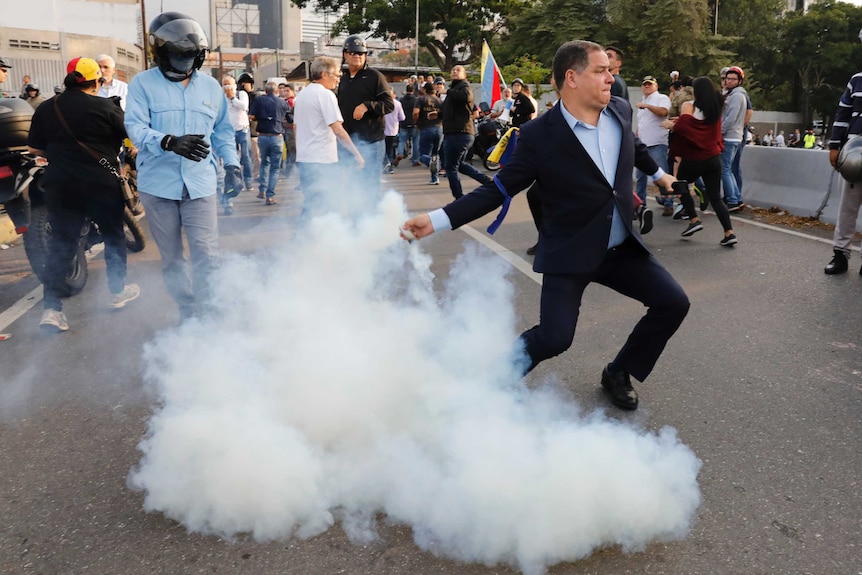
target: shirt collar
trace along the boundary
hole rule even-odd
[[[577,127],[582,127],[588,129],[597,129],[598,126],[593,126],[578,119],[568,112],[562,102],[559,102],[559,107],[565,120],[571,129],[573,130]],[[599,115],[599,122],[603,116],[609,116],[610,114],[606,106]]]

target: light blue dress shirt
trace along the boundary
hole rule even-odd
[[[125,126],[132,143],[138,148],[137,165],[137,183],[141,191],[164,199],[181,200],[184,187],[192,199],[214,195],[217,189],[217,156],[223,159],[225,165],[239,166],[234,129],[230,122],[225,95],[221,86],[214,78],[196,71],[187,86],[167,80],[157,67],[135,75],[129,86],[125,114]],[[160,144],[165,135],[181,136],[187,134],[202,134],[211,147],[211,152],[203,161],[195,162],[162,149]]]
[[[568,112],[564,106],[560,105],[561,112],[567,123],[594,163],[602,173],[613,188],[618,163],[622,137],[622,126],[612,114],[606,108],[601,112],[596,127],[578,120]],[[608,249],[615,247],[623,243],[629,235],[615,203],[614,207],[612,223],[608,244]]]
[[[622,139],[622,127],[618,120],[606,108],[601,112],[597,126],[592,126],[577,119],[569,113],[563,105],[559,102],[560,109],[565,120],[587,152],[590,157],[613,188]],[[612,224],[609,238],[608,249],[619,245],[628,237],[628,232],[615,204],[614,208]],[[432,211],[429,215],[434,230],[451,229],[451,222],[443,209]],[[664,176],[664,172],[660,167],[657,172],[649,176],[652,182]]]

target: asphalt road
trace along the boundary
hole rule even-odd
[[[737,217],[735,224],[740,243],[733,249],[719,248],[720,226],[713,216],[705,217],[706,230],[685,241],[679,235],[684,223],[659,216],[647,242],[690,295],[692,310],[648,381],[638,386],[642,407],[632,414],[610,408],[598,387],[599,373],[643,311],[640,305],[599,286],[587,289],[573,348],[540,366],[525,382],[529,387],[552,375],[585,410],[604,409],[610,416],[653,431],[670,425],[703,462],[699,477],[703,498],[691,533],[681,541],[652,544],[641,552],[623,553],[619,547],[600,549],[582,561],[552,566],[550,574],[862,574],[862,283],[857,252],[849,274],[830,278],[821,273],[831,254],[829,243],[760,227]],[[127,476],[142,456],[137,449],[157,399],[142,386],[144,344],[178,321],[176,310],[162,285],[157,250],[153,244],[129,259],[129,277],[144,289],[141,299],[120,312],[106,310],[107,292],[102,257],[94,258],[86,291],[65,304],[72,330],[62,335],[43,335],[37,326],[42,307],[38,304],[2,330],[13,337],[0,343],[0,574],[142,574],[146,573],[491,575],[516,572],[507,567],[457,563],[418,549],[409,528],[381,522],[379,541],[355,546],[338,526],[310,539],[259,543],[246,536],[230,541],[191,532],[163,515],[143,511],[143,495],[126,487]],[[438,234],[421,242],[439,278],[446,278],[452,259],[472,242],[519,265],[510,274],[520,329],[536,323],[540,287],[524,252],[536,239],[524,198],[517,198],[503,227],[490,240],[483,230],[492,217],[474,223],[472,230]],[[250,194],[238,197],[235,216],[220,219],[223,247],[227,252],[266,253],[288,242],[302,196],[283,183],[280,205],[268,208]],[[0,253],[0,314],[14,305],[21,311],[38,283],[29,275],[20,244]],[[427,210],[449,201],[448,186],[428,187],[426,170],[403,165],[386,183],[404,194],[410,210]]]

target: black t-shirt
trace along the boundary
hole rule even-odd
[[[528,96],[522,92],[519,92],[514,98],[514,100],[511,112],[512,124],[514,127],[518,127],[530,120],[530,118],[536,110]]]
[[[419,110],[419,113],[416,125],[420,130],[429,127],[442,124],[442,114],[441,116],[442,103],[439,98],[433,95],[426,95],[421,97],[417,98],[414,108]],[[428,117],[431,113],[431,118]]]
[[[44,151],[49,164],[46,171],[46,179],[53,180],[69,177],[116,185],[117,179],[90,154],[76,142],[75,138],[86,144],[100,156],[107,159],[111,166],[118,169],[118,153],[126,134],[123,122],[124,114],[118,103],[113,100],[83,93],[77,90],[68,90],[60,95],[41,104],[34,113],[28,139],[28,146]],[[55,108],[55,101],[74,136],[70,135],[58,118]]]

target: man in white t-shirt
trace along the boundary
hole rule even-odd
[[[247,191],[252,191],[253,178],[251,154],[250,121],[248,113],[249,107],[249,101],[247,93],[238,89],[235,79],[230,76],[225,76],[222,81],[223,88],[228,102],[229,119],[235,131],[235,137],[239,153],[245,187]]]
[[[661,122],[668,116],[671,105],[670,97],[659,93],[657,80],[652,76],[646,76],[643,80],[641,86],[643,94],[643,100],[637,103],[638,133],[639,138],[647,147],[650,155],[662,170],[668,172],[668,130],[661,126]],[[637,175],[636,193],[645,205],[647,198],[646,192],[648,175],[638,170]],[[664,209],[662,216],[670,216],[673,212],[673,199],[668,195],[663,201]]]
[[[298,93],[295,99],[296,165],[299,171],[301,187],[305,197],[301,216],[302,220],[327,212],[331,206],[326,193],[336,185],[339,177],[338,158],[338,141],[352,154],[360,171],[364,166],[365,161],[343,126],[343,119],[333,90],[339,85],[341,74],[339,62],[333,58],[319,55],[310,65],[310,84]]]

